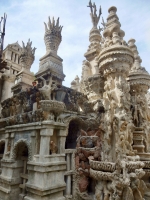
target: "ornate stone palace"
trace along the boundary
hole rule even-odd
[[[71,89],[62,85],[65,76],[63,72],[63,60],[58,56],[57,51],[62,39],[61,32],[63,27],[59,25],[59,17],[56,21],[49,18],[48,23],[45,23],[45,31],[44,40],[46,47],[46,53],[40,60],[39,69],[35,76],[30,70],[31,66],[34,61],[34,54],[36,49],[32,47],[32,42],[29,41],[21,47],[18,42],[8,45],[3,51],[0,63],[1,76],[0,81],[1,114],[0,123],[0,200],[145,200],[150,200],[150,96],[148,92],[150,85],[150,76],[144,67],[140,66],[142,61],[139,55],[134,39],[130,39],[127,43],[123,38],[126,33],[122,30],[117,13],[117,8],[113,6],[109,8],[108,12],[107,23],[102,19],[103,28],[97,27],[101,16],[101,7],[97,13],[96,5],[90,1],[88,5],[93,26],[90,31],[89,38],[90,44],[85,55],[85,59],[83,63],[81,81],[77,75],[71,84]]]

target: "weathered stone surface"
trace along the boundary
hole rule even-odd
[[[148,92],[150,85],[150,76],[144,67],[141,66],[141,59],[138,53],[134,38],[127,43],[123,38],[125,34],[121,27],[117,13],[117,8],[113,6],[108,10],[109,13],[106,24],[102,18],[102,26],[104,27],[97,29],[101,14],[101,8],[97,11],[96,4],[89,1],[90,12],[93,26],[89,35],[90,44],[85,55],[86,60],[83,61],[82,73],[81,80],[77,75],[71,84],[71,89],[62,85],[64,77],[62,63],[63,60],[57,55],[58,48],[62,39],[61,32],[63,27],[59,25],[59,19],[55,22],[54,18],[45,25],[45,34],[44,39],[46,47],[46,53],[40,60],[39,70],[34,77],[30,70],[31,65],[34,60],[35,47],[32,49],[30,40],[22,47],[17,43],[8,45],[4,53],[4,59],[7,59],[9,64],[13,63],[11,69],[2,75],[1,86],[2,92],[1,105],[0,134],[0,200],[9,200],[85,200],[148,200],[150,196],[150,186],[149,182],[150,172],[150,96]],[[13,95],[10,95],[10,86],[12,87]],[[13,88],[14,80],[18,81]],[[3,92],[8,86],[8,91]]]

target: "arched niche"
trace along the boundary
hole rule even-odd
[[[31,150],[31,144],[26,141],[28,140],[22,139],[20,140],[19,140],[15,143],[12,153],[12,159],[17,160],[21,160],[22,157],[25,157],[29,159],[27,160],[31,160],[32,151]]]
[[[3,155],[4,154],[5,146],[5,140],[0,140],[0,155]]]
[[[27,163],[32,157],[31,144],[25,139],[19,139],[15,144],[13,148],[12,155],[12,159],[16,161],[16,165],[18,165],[18,166],[15,170],[17,175],[21,177],[19,187],[20,188],[20,192],[19,197],[18,199],[22,199],[22,196],[25,196],[27,193],[26,187],[26,183],[28,180],[28,176]]]
[[[80,131],[80,129],[85,129],[85,125],[84,120],[83,120],[80,118],[75,117],[77,118],[73,118],[69,121],[68,130],[68,134],[66,138],[65,149],[75,149],[76,147],[76,141],[79,135]]]
[[[3,156],[5,149],[5,140],[0,140],[0,173],[1,171],[1,160],[3,157]]]

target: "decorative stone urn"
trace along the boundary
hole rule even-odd
[[[46,119],[52,122],[61,122],[59,123],[63,122],[61,118],[60,119],[60,115],[65,109],[65,104],[62,102],[57,101],[53,100],[41,100],[40,102],[42,110],[44,111],[45,118],[48,118]]]
[[[62,26],[59,25],[59,19],[58,17],[56,24],[54,19],[53,17],[52,22],[49,16],[49,20],[48,25],[45,23],[44,22],[45,26],[45,34],[44,39],[46,47],[47,52],[52,51],[54,54],[54,52],[57,53],[58,48],[60,44],[62,38],[61,36]]]
[[[40,101],[41,107],[43,110],[43,111],[55,113],[53,114],[59,114],[64,111],[65,107],[65,104],[62,102],[60,102],[52,100],[42,100]]]

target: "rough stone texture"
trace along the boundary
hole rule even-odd
[[[119,27],[121,27],[117,13],[117,8],[113,6],[108,10],[109,14],[107,19],[107,23],[103,22],[103,28],[97,28],[101,13],[101,7],[97,16],[96,4],[89,1],[90,12],[93,26],[89,35],[90,44],[85,56],[86,60],[83,63],[81,81],[77,75],[71,84],[71,89],[62,85],[64,77],[62,65],[62,59],[56,54],[62,38],[61,33],[62,28],[59,24],[59,18],[57,21],[49,19],[48,25],[45,23],[45,34],[44,38],[46,47],[46,55],[41,58],[39,70],[36,75],[36,79],[31,87],[31,82],[32,76],[30,72],[30,67],[34,60],[34,54],[35,48],[32,49],[30,40],[22,49],[17,43],[8,46],[4,52],[4,56],[10,56],[9,48],[13,47],[20,57],[20,65],[23,69],[17,74],[9,75],[10,71],[2,76],[8,81],[4,81],[4,88],[10,87],[15,79],[22,80],[12,87],[13,97],[7,98],[9,94],[3,94],[1,104],[0,135],[0,200],[9,200],[83,200],[149,200],[150,196],[150,106],[150,95],[148,92],[150,85],[150,76],[144,67],[141,66],[141,59],[138,53],[134,38],[127,43],[123,39],[125,32]]]

